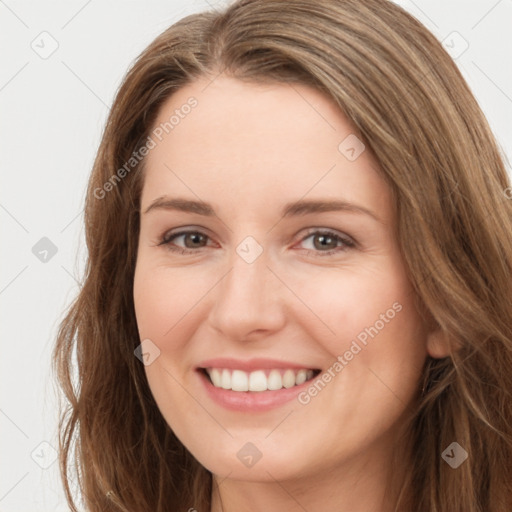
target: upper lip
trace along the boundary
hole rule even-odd
[[[316,368],[307,364],[296,363],[292,362],[265,358],[255,358],[247,360],[243,360],[231,358],[215,358],[202,361],[197,366],[198,369],[212,368],[235,369],[250,372],[261,369],[316,369]]]

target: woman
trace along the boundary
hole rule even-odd
[[[83,289],[62,324],[55,350],[55,365],[69,404],[61,423],[61,467],[70,505],[75,510],[68,482],[74,455],[84,502],[89,511],[249,510],[502,511],[512,507],[512,289],[512,234],[510,190],[503,162],[485,119],[457,69],[435,38],[411,16],[387,0],[240,0],[224,12],[191,15],[172,26],[151,44],[130,70],[114,102],[90,180],[85,213],[89,257]],[[75,349],[79,381],[73,381]]]

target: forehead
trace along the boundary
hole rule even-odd
[[[310,199],[317,197],[360,201],[382,210],[389,209],[389,191],[378,171],[378,163],[357,136],[357,131],[332,100],[311,87],[295,84],[253,84],[222,76],[210,82],[204,78],[181,88],[165,102],[160,110],[151,135],[156,144],[147,157],[142,204],[162,194],[193,195],[210,202],[222,204],[222,199],[231,200],[232,205],[239,204],[245,208],[257,207],[261,203],[275,203],[278,197],[284,202],[300,199],[306,195]]]

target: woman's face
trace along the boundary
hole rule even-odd
[[[396,221],[390,189],[379,174],[377,162],[356,136],[354,128],[329,99],[310,87],[284,84],[256,85],[221,76],[212,82],[200,80],[179,90],[162,107],[152,135],[154,144],[147,157],[141,205],[141,225],[134,285],[135,308],[149,385],[164,418],[189,451],[212,473],[239,480],[266,481],[296,479],[331,473],[359,460],[361,465],[387,460],[407,406],[414,398],[430,340],[416,309],[414,294],[407,278],[396,236]]]

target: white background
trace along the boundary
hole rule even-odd
[[[0,293],[2,354],[0,372],[0,512],[68,511],[64,501],[52,446],[56,446],[56,403],[50,368],[50,355],[58,324],[77,289],[75,277],[79,275],[84,262],[82,215],[85,186],[111,102],[124,74],[135,57],[163,30],[186,14],[221,6],[225,0],[145,0],[101,0],[32,1],[0,0],[0,40],[2,51],[0,70],[0,125],[2,186],[0,190],[0,223],[3,239],[0,272]],[[449,36],[457,53],[469,46],[456,60],[485,113],[504,152],[512,159],[512,0],[404,0],[398,2],[419,19],[441,40]],[[31,248],[43,237],[49,238],[58,250],[54,256],[42,263],[33,253]],[[56,51],[45,59],[36,52],[49,51],[58,44]]]

